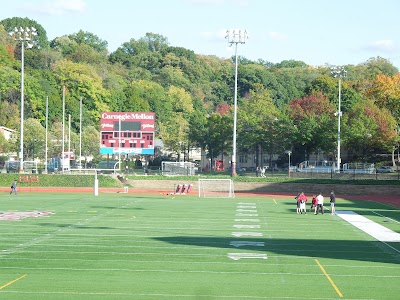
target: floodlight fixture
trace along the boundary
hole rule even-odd
[[[341,80],[347,76],[347,72],[344,67],[340,66],[333,66],[335,67],[331,67],[331,74],[334,78],[338,78],[339,79],[338,104],[338,111],[333,114],[338,117],[338,124],[337,145],[337,169],[336,171],[340,173],[341,165],[341,160],[340,145],[341,139],[340,135],[341,131],[341,118],[342,114],[341,107]]]
[[[28,49],[33,47],[34,43],[28,43],[28,41],[32,41],[32,37],[37,35],[36,29],[33,27],[28,27],[24,28],[20,27],[15,27],[13,31],[9,33],[15,41],[21,41],[21,102],[20,133],[20,148],[19,157],[20,161],[19,172],[24,174],[24,147],[23,149],[24,141],[24,54],[25,42],[27,42],[27,47]]]

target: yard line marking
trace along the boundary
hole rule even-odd
[[[275,199],[274,198],[273,200],[276,205],[277,203]]]
[[[228,257],[233,260],[248,259],[255,259],[253,258],[260,259],[267,259],[267,254],[251,253],[228,253]]]
[[[240,212],[245,212],[256,213],[257,211],[258,210],[246,209],[238,209],[235,211]]]
[[[245,205],[247,206],[242,205],[238,205],[237,208],[251,209],[255,209],[257,207],[254,205]]]
[[[317,259],[315,259],[316,262],[320,268],[331,284],[339,296],[340,298],[341,296],[342,299],[343,295],[337,287],[333,281],[327,273],[323,267]]]
[[[339,217],[353,225],[359,229],[363,231],[377,240],[383,242],[400,242],[400,234],[389,229],[377,223],[372,221],[367,218],[356,213],[352,211],[337,211],[336,213]]]
[[[0,286],[0,290],[10,285],[23,278],[27,276],[29,274],[25,274],[13,280],[2,286]]]
[[[235,247],[248,246],[264,247],[265,245],[265,243],[263,242],[245,241],[232,241],[231,240],[230,245]]]
[[[256,203],[242,202],[237,203],[240,205],[256,205]]]
[[[398,221],[391,218],[385,216],[376,212],[373,211],[371,212],[382,217],[386,217],[385,218],[395,222],[397,223],[400,223],[400,222],[398,222]]]
[[[245,217],[243,216],[252,217],[258,217],[258,214],[249,214],[241,213],[237,213],[236,216],[241,216]]]
[[[247,236],[263,236],[263,234],[258,232],[232,232],[232,236],[238,237]]]
[[[260,225],[246,225],[238,224],[234,224],[233,226],[234,228],[243,229],[245,228],[250,229],[259,229],[260,227]]]
[[[235,219],[235,222],[260,222],[260,220],[258,219]]]

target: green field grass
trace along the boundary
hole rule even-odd
[[[55,194],[23,193],[16,196],[5,193],[0,196],[0,212],[47,211],[54,214],[15,221],[0,221],[0,299],[14,300],[103,299],[400,299],[400,243],[382,243],[336,216],[325,215],[296,215],[293,198],[246,197],[238,196],[233,199],[202,199],[194,195],[178,196],[134,194],[101,194],[97,197],[90,194]],[[373,202],[337,199],[337,210],[352,210],[400,233],[400,209]],[[240,247],[234,247],[233,242],[245,243]],[[245,232],[251,236],[233,236]]]

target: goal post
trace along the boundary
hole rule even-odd
[[[191,162],[176,162],[162,161],[162,174],[165,175],[184,175],[191,176],[195,175],[195,164]]]
[[[234,187],[232,179],[198,179],[198,185],[199,197],[210,198],[234,198]]]

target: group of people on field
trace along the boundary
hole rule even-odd
[[[314,211],[314,214],[317,215],[320,211],[323,215],[324,213],[324,197],[321,192],[317,195],[313,195],[311,202],[310,212]],[[297,214],[307,214],[306,203],[308,202],[308,198],[305,196],[304,192],[300,192],[295,198],[296,200],[297,210]],[[336,197],[334,191],[331,191],[330,196],[331,215],[335,214],[335,207]]]

